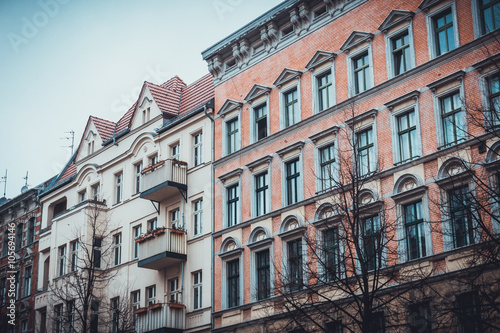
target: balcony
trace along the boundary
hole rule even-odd
[[[146,308],[139,309],[135,311],[136,321],[135,329],[137,333],[156,332],[154,333],[166,332],[179,333],[184,330],[185,308],[183,305],[177,304],[162,304],[158,303]]]
[[[187,260],[187,236],[184,230],[164,228],[166,229],[158,229],[135,240],[139,243],[139,256],[138,267],[159,270],[163,269],[167,267]]]
[[[161,202],[167,199],[183,190],[187,190],[187,163],[173,159],[166,159],[168,160],[161,161],[143,170],[142,173],[141,188],[140,186],[141,193],[140,197],[146,199],[158,202]]]

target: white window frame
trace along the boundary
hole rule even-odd
[[[196,310],[203,308],[203,306],[202,301],[203,303],[202,290],[203,283],[202,276],[202,270],[195,272],[192,273],[193,289],[193,309]],[[198,283],[195,283],[195,277],[197,277]],[[198,294],[198,297],[196,297],[196,290]],[[198,306],[196,306],[196,303],[198,303]]]
[[[223,132],[223,156],[226,156],[231,154],[237,151],[241,148],[241,120],[239,112],[236,113],[236,114],[226,118],[224,118],[223,123],[222,134]],[[237,121],[238,123],[238,129],[236,142],[236,146],[233,151],[229,154],[228,147],[229,149],[228,134],[228,124],[232,122],[233,121]]]
[[[120,233],[116,233],[118,234],[113,235],[113,262],[114,266],[119,266],[122,262],[122,234]],[[118,263],[117,261],[118,258]]]
[[[203,230],[203,198],[199,198],[197,199],[192,201],[193,213],[193,236],[198,236],[202,234]],[[197,209],[196,208],[197,204],[199,204],[202,206]],[[195,221],[197,221],[198,225],[196,227]]]
[[[433,93],[433,98],[435,121],[436,126],[437,142],[437,148],[441,149],[456,145],[459,141],[463,141],[467,138],[468,130],[468,123],[466,117],[466,112],[465,107],[463,102],[465,101],[464,86],[463,79],[460,84],[452,87],[441,92],[437,93]],[[443,125],[443,121],[441,109],[441,105],[440,100],[445,97],[453,94],[458,91],[462,109],[461,114],[463,118],[463,123],[465,128],[461,131],[462,133],[458,133],[460,137],[455,143],[451,144],[445,144],[444,140]]]
[[[397,110],[390,113],[392,145],[394,165],[398,165],[412,160],[422,156],[421,131],[420,123],[419,106],[418,100],[413,104]],[[401,159],[400,149],[399,145],[400,145],[398,132],[399,128],[398,119],[399,117],[411,112],[412,109],[415,114],[415,123],[417,136],[415,145],[415,149],[417,154],[413,157],[407,160],[403,161]]]
[[[180,142],[178,141],[169,146],[170,150],[170,154],[172,159],[180,160]],[[175,151],[175,150],[177,150],[176,154]]]
[[[414,47],[414,43],[412,23],[414,21],[410,21],[408,24],[393,32],[386,34],[385,37],[386,53],[387,73],[388,79],[401,75],[416,67],[416,59]],[[401,73],[397,75],[394,74],[394,70],[395,68],[393,54],[392,44],[393,39],[403,34],[406,30],[409,38],[410,64],[410,68],[408,68],[406,72]]]
[[[173,229],[182,229],[181,220],[181,214],[180,209],[181,208],[177,207],[168,212],[168,216],[170,224],[170,227]]]
[[[63,245],[58,247],[58,276],[62,276],[66,274],[67,272],[67,245],[65,244]]]
[[[254,143],[260,141],[257,139],[256,120],[255,113],[257,109],[262,108],[260,107],[265,106],[266,110],[266,129],[267,133],[266,137],[261,139],[262,140],[270,136],[270,110],[269,95],[268,93],[265,99],[255,103],[251,105],[250,110],[250,124],[251,124],[250,128],[251,142]]]
[[[319,193],[330,190],[328,189],[323,189],[321,175],[321,156],[320,151],[325,148],[329,146],[333,145],[334,153],[334,157],[335,161],[333,162],[334,176],[338,181],[339,174],[338,141],[338,137],[337,135],[332,139],[326,141],[316,145],[315,146],[314,155],[315,153],[315,171],[316,175],[320,175],[315,177],[316,193]]]
[[[374,77],[373,64],[372,49],[372,45],[371,41],[367,41],[368,45],[354,52],[347,55],[347,59],[348,85],[349,97],[352,97],[361,94],[370,89],[374,87]],[[364,91],[357,93],[355,91],[355,82],[354,59],[359,57],[367,51],[368,63],[368,69],[369,67],[368,73],[369,77],[367,82],[368,86]]]
[[[79,253],[78,255],[79,247],[79,243],[78,239],[73,241],[70,244],[71,254],[70,267],[70,271],[73,272],[77,270],[78,268],[78,259]]]
[[[304,187],[303,180],[304,178],[302,149],[301,148],[300,153],[290,156],[286,158],[282,159],[281,168],[282,180],[281,178],[282,206],[284,207],[296,204],[304,199]],[[288,194],[287,191],[287,179],[286,168],[287,164],[291,162],[298,159],[298,169],[299,175],[297,183],[298,183],[297,198],[297,202],[290,204],[288,204],[287,199]]]
[[[180,278],[177,277],[170,279],[168,281],[168,299],[169,303],[179,303],[180,296],[181,292],[179,288],[179,279]]]
[[[359,165],[354,165],[357,169],[357,173],[359,177],[363,177],[372,174],[376,173],[378,170],[378,141],[377,128],[376,117],[374,117],[373,122],[368,123],[355,129],[353,133],[354,137],[354,141],[353,141],[355,145],[354,150],[355,154],[358,154],[358,140],[357,136],[361,133],[370,129],[371,127],[372,131],[373,139],[374,155],[372,159],[370,159],[370,171],[366,174],[361,174],[359,169]],[[356,159],[359,163],[359,157],[356,157]]]
[[[301,91],[300,78],[297,78],[295,82],[290,84],[287,84],[283,87],[279,89],[279,93],[280,123],[280,129],[285,129],[294,126],[302,120],[301,99]],[[286,103],[285,99],[287,94],[294,90],[298,91],[297,92],[297,101],[298,109],[294,115],[297,119],[296,123],[286,126],[286,113],[285,115],[286,107]]]
[[[251,250],[250,273],[250,281],[251,301],[254,302],[260,301],[258,299],[258,287],[257,264],[257,253],[265,250],[269,250],[269,278],[270,283],[269,298],[273,297],[275,289],[274,281],[275,277],[274,266],[274,243],[272,237],[271,239],[268,234],[268,238],[261,240],[250,240],[253,242],[247,245]]]
[[[141,192],[142,182],[142,175],[143,165],[142,161],[135,164],[134,165],[134,170],[135,174],[134,181],[134,194],[137,194]]]
[[[157,299],[156,298],[156,285],[153,285],[146,287],[146,293],[147,301],[146,305],[149,306],[155,304]],[[150,291],[152,291],[152,296],[150,296]]]
[[[327,66],[316,71],[312,71],[312,100],[314,113],[319,113],[326,110],[330,108],[336,104],[336,89],[335,72],[334,61],[332,61],[331,65]],[[319,100],[319,86],[318,79],[328,72],[330,72],[331,78],[331,83],[329,95],[329,106],[321,110],[319,108],[320,105]]]
[[[433,22],[434,16],[438,15],[447,10],[451,8],[451,12],[453,19],[453,25],[455,49],[459,48],[460,44],[458,26],[458,20],[457,18],[455,1],[454,0],[449,3],[432,12],[428,13],[426,16],[426,20],[428,40],[429,56],[431,60],[438,57],[436,50],[436,42]],[[447,52],[438,56],[440,56],[454,50],[451,50]]]
[[[142,235],[142,224],[139,224],[132,227],[133,236],[132,240],[133,244],[132,248],[133,254],[132,256],[134,260],[139,258],[139,243],[134,240]]]
[[[32,282],[33,274],[33,266],[28,266],[24,268],[23,281],[23,297],[27,297],[27,296],[31,295]]]
[[[270,171],[269,167],[265,167],[267,168],[260,169],[253,173],[252,174],[251,191],[252,195],[251,200],[251,216],[256,217],[264,215],[271,211],[271,192]],[[266,202],[265,213],[257,216],[257,201],[256,194],[257,188],[256,183],[257,177],[262,175],[262,174],[266,173],[265,179],[266,179],[267,188],[265,198]]]
[[[203,164],[203,131],[200,130],[192,134],[193,150],[192,156],[193,160],[193,167],[199,166],[199,165]],[[200,141],[196,144],[197,137],[200,137]],[[199,151],[198,158],[196,158],[196,152]]]
[[[237,219],[233,225],[232,226],[238,225],[242,222],[241,219],[241,203],[242,199],[241,194],[241,184],[240,179],[239,179],[226,184],[224,184],[223,203],[223,222],[224,228],[229,228],[228,221],[228,208],[227,210],[228,204],[228,199],[227,190],[233,186],[237,186],[237,190],[236,192],[238,196],[238,199],[236,207],[237,211],[236,218]]]
[[[91,186],[92,196],[92,200],[97,201],[99,201],[100,193],[100,183],[96,183]]]
[[[227,287],[228,289],[227,280],[228,276],[227,275],[227,263],[237,259],[239,262],[239,304],[231,308],[237,307],[243,304],[244,294],[244,276],[243,257],[239,251],[237,253],[229,256],[225,256],[222,258],[221,277],[221,301],[222,309],[229,309],[228,302],[228,298]]]
[[[122,202],[123,200],[123,185],[124,187],[123,180],[123,172],[121,171],[116,173],[115,174],[115,204],[118,204]]]

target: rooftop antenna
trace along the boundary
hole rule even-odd
[[[4,184],[4,190],[3,197],[7,196],[6,195],[6,191],[7,177],[7,170],[6,168],[5,175],[5,176],[0,178],[0,182],[3,182]]]
[[[26,172],[26,176],[22,178],[25,179],[25,184],[21,189],[21,193],[25,193],[29,188],[28,185],[27,181],[28,183],[28,171]]]
[[[60,139],[72,140],[71,141],[71,145],[67,146],[60,146],[63,147],[67,147],[71,148],[71,155],[73,155],[74,143],[74,132],[72,129],[71,131],[65,132],[63,133],[67,133],[71,135],[61,138]]]

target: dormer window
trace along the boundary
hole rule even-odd
[[[143,124],[149,121],[150,119],[150,109],[148,106],[148,108],[142,111],[142,122]]]
[[[94,151],[94,141],[92,141],[88,143],[88,151],[87,155],[91,155]]]

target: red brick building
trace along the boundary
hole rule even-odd
[[[500,19],[493,14],[499,7],[498,1],[427,0],[405,1],[375,0],[331,1],[287,0],[203,52],[215,83],[215,173],[214,280],[213,328],[217,332],[253,330],[268,322],[283,330],[339,332],[342,328],[357,331],[395,331],[407,329],[476,331],[493,330],[498,321],[498,311],[486,308],[485,291],[476,285],[467,285],[458,278],[479,243],[494,240],[499,227],[496,194],[499,143],[496,130],[499,123],[496,102],[499,89],[498,59]],[[339,299],[323,317],[301,323],[290,315],[286,304],[294,293],[300,297],[301,310],[322,302],[321,281],[332,267],[329,260],[340,266],[329,281],[356,278],[363,272],[370,282],[378,269],[385,280],[383,288],[375,286],[382,296],[370,304],[368,324],[361,324],[355,310],[344,311],[337,303],[351,304],[354,292],[329,290],[328,300]],[[413,270],[415,266],[426,267],[426,286],[413,293],[402,293],[414,303],[383,302],[394,289],[389,286],[403,286],[403,271]],[[443,299],[435,300],[428,291],[445,280],[449,289]],[[360,234],[354,241],[344,223],[352,217]],[[438,309],[444,298],[451,304],[446,315]],[[314,251],[329,242],[331,250]],[[425,324],[415,324],[415,318],[424,319]],[[424,310],[414,314],[415,304]],[[352,254],[349,265],[345,256]]]

